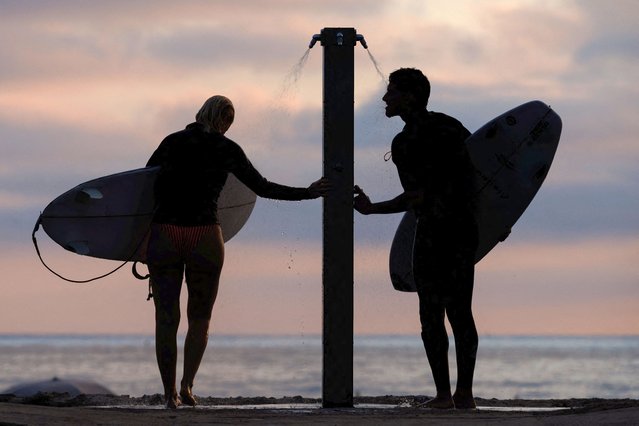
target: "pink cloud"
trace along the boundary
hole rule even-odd
[[[493,117],[481,115],[508,103],[540,96],[553,104],[565,120],[564,136],[546,186],[596,188],[600,185],[629,185],[636,173],[636,97],[634,44],[636,4],[627,0],[612,8],[594,2],[562,4],[555,8],[536,2],[421,2],[335,1],[316,3],[280,0],[269,3],[268,16],[249,2],[159,2],[150,8],[147,2],[105,2],[88,5],[63,0],[49,7],[17,2],[2,9],[0,35],[8,41],[0,49],[4,61],[0,76],[0,121],[3,127],[1,176],[7,187],[0,193],[1,227],[14,229],[16,209],[30,208],[35,214],[51,198],[82,180],[142,165],[163,136],[186,125],[207,95],[221,92],[233,98],[238,108],[237,121],[229,135],[241,143],[266,177],[301,184],[321,171],[321,46],[315,47],[294,90],[280,97],[283,79],[305,50],[311,35],[330,25],[355,26],[366,38],[371,50],[387,73],[400,66],[421,66],[434,81],[433,104],[453,107],[480,123]],[[632,306],[637,304],[634,230],[629,227],[628,238],[583,239],[579,241],[527,244],[513,237],[478,266],[475,304],[481,331],[492,333],[599,333],[638,332]],[[151,332],[152,315],[143,284],[133,281],[126,271],[93,286],[70,286],[52,277],[37,264],[33,253],[20,244],[6,243],[0,263],[6,291],[0,306],[0,331]],[[292,248],[240,240],[229,245],[229,256],[214,328],[220,332],[319,332],[321,328],[321,274],[319,244]],[[362,245],[357,246],[356,331],[363,333],[418,333],[415,297],[391,290],[386,271],[387,248]],[[358,182],[381,197],[398,189],[393,165],[380,163],[384,145],[357,147]],[[358,48],[356,55],[357,107],[381,96],[380,82],[365,52]],[[111,266],[63,253],[50,258],[63,271],[87,276]],[[368,143],[394,125],[380,116],[363,120],[361,137]],[[619,189],[625,200],[635,195]]]

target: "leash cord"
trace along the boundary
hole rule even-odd
[[[133,257],[147,237],[150,230],[148,231],[137,245],[135,249],[128,259],[111,271],[101,275],[89,279],[81,280],[70,279],[53,270],[44,260],[41,254],[37,241],[36,234],[39,229],[42,222],[42,215],[40,215],[36,223],[32,233],[32,240],[39,259],[43,266],[54,275],[67,282],[80,284],[92,282],[106,277],[116,272],[132,260]],[[137,272],[136,265],[139,262],[135,261],[133,264],[132,271],[133,275],[137,278],[143,280],[149,277],[149,275],[143,276]]]

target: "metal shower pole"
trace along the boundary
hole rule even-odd
[[[366,47],[363,37],[356,34],[355,28],[324,28],[320,34],[314,36],[309,47],[320,41],[324,49],[323,66],[323,175],[330,179],[334,189],[324,198],[323,205],[323,404],[324,408],[353,406],[353,237],[354,133],[354,48],[358,40]]]

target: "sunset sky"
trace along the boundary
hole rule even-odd
[[[40,211],[59,194],[86,180],[143,166],[161,139],[191,122],[205,98],[222,93],[234,101],[237,119],[227,135],[241,145],[257,168],[272,181],[305,187],[322,172],[322,47],[312,48],[306,63],[294,73],[313,35],[325,27],[356,27],[385,74],[404,66],[421,68],[429,77],[433,87],[429,109],[445,112],[460,119],[472,131],[510,108],[536,98],[549,104],[564,120],[562,139],[546,182],[507,240],[477,265],[474,306],[479,334],[639,334],[639,73],[639,2],[631,0],[466,0],[184,1],[0,1],[0,333],[153,333],[153,310],[145,283],[133,278],[128,265],[110,277],[90,284],[68,284],[49,273],[38,261],[29,237]],[[220,292],[213,316],[213,333],[310,335],[321,333],[322,201],[291,203],[260,199],[246,227],[228,244]],[[355,333],[410,334],[419,333],[416,295],[393,291],[388,275],[388,250],[401,215],[355,217]],[[384,117],[382,97],[385,87],[366,51],[359,44],[355,51],[355,181],[377,202],[401,192],[394,165],[382,159],[403,122]],[[77,280],[99,275],[117,266],[116,262],[97,260],[65,252],[41,231],[37,235],[46,261],[60,273]]]

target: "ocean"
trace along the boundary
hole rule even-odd
[[[626,398],[639,399],[639,336],[603,337],[577,337],[481,336],[474,385],[475,396],[486,398],[511,399]],[[156,364],[153,335],[0,335],[0,392],[18,383],[50,379],[54,377],[91,379],[107,387],[117,394],[135,397],[163,392]],[[193,389],[196,395],[217,397],[252,396],[282,397],[287,396],[321,397],[322,369],[322,353],[321,336],[244,336],[212,335]],[[354,394],[364,396],[401,395],[434,395],[434,386],[419,336],[356,336],[354,342]],[[453,388],[455,377],[454,343],[451,339],[450,363]],[[178,381],[181,377],[182,351],[179,352]]]

